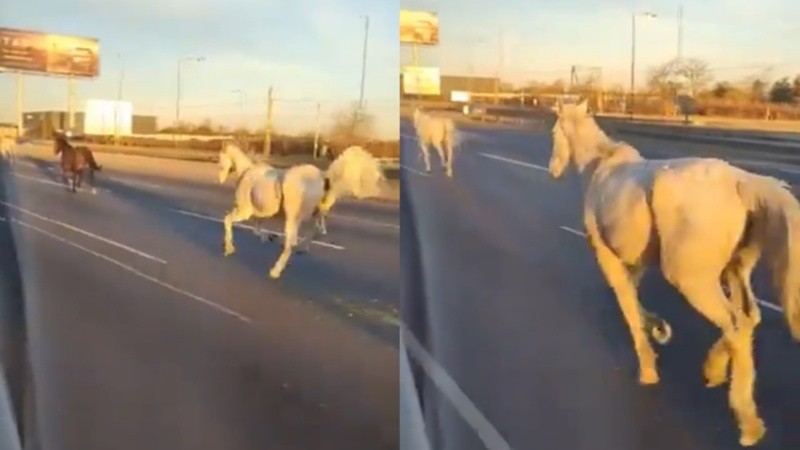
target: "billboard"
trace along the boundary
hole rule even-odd
[[[113,136],[115,133],[115,123],[116,125],[116,130],[121,136],[132,135],[133,115],[132,104],[128,102],[115,101],[111,100],[91,99],[86,102],[83,125],[84,125],[83,133],[87,135],[104,135]]]
[[[15,70],[44,74],[83,77],[96,77],[99,73],[99,43],[97,39],[51,34],[33,31],[4,28],[0,28],[0,69]]]
[[[405,43],[427,45],[438,45],[439,41],[439,25],[436,13],[423,11],[400,10],[400,42]]]
[[[440,95],[440,75],[439,68],[432,67],[407,66],[403,68],[403,93],[411,95],[425,95],[436,96]]]

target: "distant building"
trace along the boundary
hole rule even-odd
[[[451,101],[451,93],[454,91],[468,91],[474,93],[481,93],[483,94],[494,93],[496,77],[467,76],[457,75],[442,75],[440,78],[440,96],[425,96],[423,99],[433,101]],[[413,99],[417,97],[412,94],[406,94],[403,89],[403,75],[400,73],[400,91],[402,99]]]
[[[23,125],[26,132],[27,136],[37,138],[48,138],[52,136],[55,130],[68,128],[68,113],[63,111],[31,111],[23,113]],[[157,121],[156,116],[133,115],[132,120],[132,134],[154,134],[158,132]],[[84,131],[84,120],[85,116],[83,112],[75,112],[74,117],[74,130]]]

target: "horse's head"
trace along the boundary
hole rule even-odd
[[[331,189],[335,195],[351,195],[358,199],[378,196],[381,192],[387,188],[387,181],[379,160],[360,146],[351,146],[344,150],[329,167],[326,174],[331,184]]]
[[[232,156],[231,155],[230,147],[235,145],[231,142],[223,142],[222,148],[219,154],[219,159],[218,163],[219,171],[218,175],[219,183],[224,184],[228,177],[235,169],[235,164]]]
[[[422,114],[422,113],[419,107],[415,107],[413,113],[413,124],[418,125],[420,121]]]
[[[577,104],[563,104],[559,98],[556,109],[557,118],[552,130],[553,148],[548,170],[553,178],[559,178],[569,164],[575,162],[576,154],[583,148],[581,143],[586,141],[586,135],[593,129],[599,129],[593,119],[589,114],[587,101],[584,100]]]

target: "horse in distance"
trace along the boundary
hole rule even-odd
[[[427,172],[431,172],[430,157],[428,148],[432,146],[436,149],[445,170],[447,176],[452,178],[453,174],[453,167],[454,147],[458,138],[457,130],[452,119],[445,117],[436,116],[424,113],[421,109],[415,108],[413,115],[413,121],[420,150]]]
[[[63,182],[68,189],[73,193],[77,192],[77,188],[81,187],[84,170],[89,169],[89,181],[92,189],[92,193],[96,193],[94,172],[103,169],[97,163],[91,151],[85,146],[73,146],[69,141],[66,133],[57,133],[55,137],[54,146],[54,155],[60,155],[60,164]]]

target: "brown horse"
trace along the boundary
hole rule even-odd
[[[99,171],[103,169],[97,164],[90,150],[84,146],[73,147],[68,141],[66,136],[62,134],[58,134],[55,138],[54,154],[61,154],[61,164],[62,180],[69,190],[74,193],[81,186],[84,169],[89,168],[89,181],[92,188],[92,193],[96,192],[94,184],[94,171]],[[68,179],[68,172],[72,176]]]

